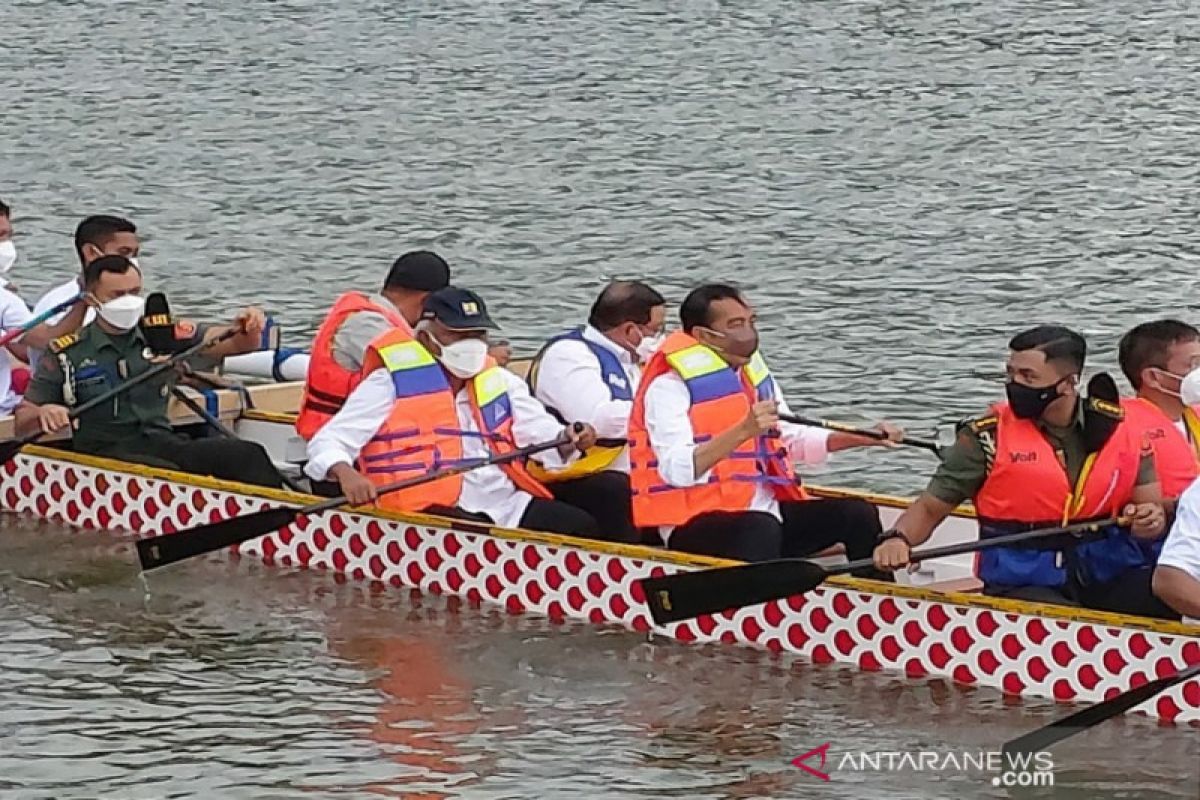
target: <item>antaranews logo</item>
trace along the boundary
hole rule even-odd
[[[829,753],[832,742],[827,742],[791,760],[792,765],[812,776],[824,781],[830,781],[833,777],[826,769],[827,762],[836,763],[830,770],[853,772],[934,772],[983,773],[994,786],[1010,788],[1054,786],[1054,763],[1051,754],[1045,751],[1033,753],[1007,753],[1002,751],[932,750],[910,751],[854,751],[845,753],[833,760]]]

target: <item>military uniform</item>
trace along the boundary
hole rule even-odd
[[[943,460],[927,485],[926,492],[941,501],[953,506],[974,499],[984,486],[996,455],[996,432],[998,417],[990,414],[960,423],[955,444],[943,452]],[[1098,609],[1151,616],[1169,617],[1170,613],[1153,595],[1150,586],[1151,569],[1130,571],[1116,580],[1092,585],[1082,584],[1073,578],[1061,591],[1032,587],[985,587],[985,593],[1053,603],[1075,603]],[[1076,485],[1087,461],[1089,450],[1082,409],[1069,426],[1061,427],[1038,420],[1034,423],[1054,451],[1072,486]],[[1153,453],[1144,447],[1137,462],[1136,486],[1143,486],[1157,482]]]
[[[280,477],[260,444],[230,439],[192,439],[173,432],[167,413],[170,391],[178,376],[173,369],[119,394],[110,401],[80,414],[73,435],[73,448],[79,452],[273,487],[282,486]],[[154,365],[153,356],[140,329],[124,334],[109,334],[94,323],[54,341],[38,363],[24,399],[38,405],[54,404],[72,407],[96,398]],[[175,329],[179,350],[201,342],[208,328],[181,322]],[[202,368],[213,363],[200,355],[190,363]]]

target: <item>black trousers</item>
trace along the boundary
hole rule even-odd
[[[882,529],[877,509],[866,501],[852,498],[838,498],[780,503],[782,522],[766,512],[712,512],[700,515],[674,530],[669,539],[669,548],[686,552],[752,562],[783,558],[807,557],[838,543],[844,544],[848,560],[870,558]],[[870,568],[855,572],[859,576],[886,580],[892,577]]]
[[[986,586],[984,591],[987,595],[1039,602],[1089,608],[1102,611],[1163,619],[1180,620],[1180,615],[1161,601],[1152,591],[1153,566],[1128,571],[1112,581],[1098,584],[1081,584],[1073,579],[1060,589],[1034,586],[1024,587]]]
[[[191,439],[172,432],[153,430],[112,446],[94,448],[76,447],[77,451],[159,467],[273,488],[281,488],[284,483],[263,447],[257,443],[225,438],[209,438]]]
[[[562,502],[534,497],[519,521],[520,528],[595,539],[599,538],[597,522],[587,512]],[[425,509],[426,513],[457,519],[490,523],[494,522],[487,514],[468,512],[456,507],[433,506]]]
[[[555,482],[547,484],[555,499],[585,511],[593,517],[599,528],[596,538],[619,543],[636,543],[640,541],[639,533],[632,522],[632,497],[629,475],[613,471],[604,471],[571,481]]]

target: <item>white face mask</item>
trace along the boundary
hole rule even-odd
[[[125,295],[100,305],[97,311],[100,318],[113,327],[121,331],[129,331],[136,327],[143,315],[145,304],[145,299],[137,295]]]
[[[644,336],[637,346],[635,351],[639,362],[644,364],[648,362],[653,354],[658,350],[665,338],[665,333],[661,332],[652,336]]]
[[[0,243],[0,275],[7,274],[11,269],[15,263],[17,256],[17,251],[14,243],[10,240],[6,240]]]
[[[444,344],[430,333],[430,338],[440,346],[441,352],[436,357],[449,372],[460,379],[469,379],[477,375],[484,369],[488,355],[488,345],[486,341],[474,338],[466,339],[449,344]]]
[[[1190,372],[1183,378],[1180,389],[1180,398],[1185,405],[1191,406],[1200,404],[1200,367]]]

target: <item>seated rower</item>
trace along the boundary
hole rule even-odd
[[[1194,622],[1200,623],[1200,481],[1195,481],[1182,494],[1178,503],[1175,519],[1161,552],[1153,577],[1153,590],[1156,596],[1175,611]]]
[[[755,313],[738,289],[724,285],[704,285],[690,292],[680,308],[683,331],[670,334],[646,365],[633,403],[629,431],[634,524],[657,527],[670,549],[746,561],[806,556],[842,542],[850,559],[868,558],[882,527],[874,506],[859,499],[810,499],[796,481],[791,462],[821,463],[831,451],[882,444],[879,440],[779,422],[779,415],[791,413],[760,352]],[[895,426],[880,425],[891,442],[903,435]]]
[[[585,457],[561,472],[536,472],[557,499],[588,511],[612,540],[630,543],[640,541],[632,517],[628,448],[624,445],[633,398],[639,384],[642,364],[661,344],[665,315],[665,300],[657,291],[639,281],[616,281],[605,288],[591,309],[587,326],[553,337],[535,357],[528,377],[535,396],[560,420],[581,420],[594,426],[601,443]],[[604,439],[621,440],[605,447]]]
[[[496,328],[481,298],[470,291],[449,286],[430,295],[414,335],[398,326],[371,343],[364,366],[364,375],[343,406],[309,443],[306,471],[316,481],[331,477],[339,483],[343,494],[358,505],[378,501],[379,507],[399,511],[426,511],[447,516],[485,520],[507,528],[519,527],[589,537],[598,535],[596,521],[584,511],[558,501],[517,462],[479,468],[407,490],[378,495],[378,486],[470,461],[480,460],[559,437],[565,429],[530,394],[517,375],[497,366],[488,355],[487,330]],[[583,433],[571,432],[572,443],[533,456],[549,468],[560,467],[595,442],[594,430],[586,425]]]
[[[379,295],[371,296],[354,290],[341,295],[327,314],[316,334],[311,351],[306,383],[296,427],[301,437],[308,440],[339,410],[360,378],[370,343],[393,328],[400,328],[411,334],[411,327],[420,319],[423,303],[430,293],[449,286],[450,270],[445,260],[433,252],[416,251],[403,254],[392,264]]]
[[[40,429],[48,434],[70,426],[69,408],[105,393],[154,366],[145,337],[138,326],[144,308],[141,271],[123,256],[107,256],[91,261],[85,269],[86,302],[97,311],[97,319],[74,333],[55,341],[39,362],[16,418],[18,434]],[[177,376],[168,371],[79,416],[73,436],[74,451],[277,488],[282,481],[265,450],[257,443],[221,438],[192,440],[173,432],[167,413],[170,389]],[[245,309],[232,323],[244,333],[213,346],[197,358],[209,360],[256,349],[265,318],[260,309]],[[221,335],[227,328],[182,323],[175,332],[184,347]]]
[[[909,564],[911,549],[927,541],[938,524],[965,500],[974,499],[982,538],[1122,515],[1132,517],[1131,529],[1110,528],[1099,540],[1081,540],[1068,534],[1033,540],[1021,547],[996,547],[980,551],[976,566],[986,594],[1151,616],[1171,616],[1151,593],[1149,544],[1162,536],[1166,524],[1152,455],[1132,425],[1125,424],[1120,406],[1090,400],[1085,404],[1077,386],[1086,356],[1086,342],[1078,333],[1060,326],[1044,325],[1020,333],[1009,342],[1007,402],[996,405],[989,414],[960,426],[956,444],[949,448],[927,488],[882,537],[873,557],[879,569],[896,569]]]
[[[1119,360],[1123,372],[1136,392],[1136,397],[1122,401],[1126,419],[1138,436],[1146,438],[1153,447],[1156,472],[1169,517],[1178,498],[1200,474],[1200,405],[1200,329],[1176,320],[1161,320],[1138,325],[1123,336],[1119,345]]]

